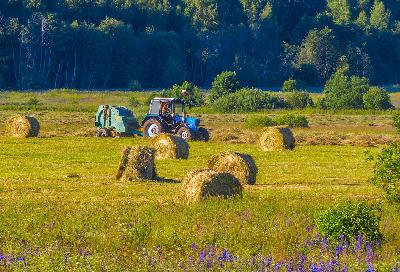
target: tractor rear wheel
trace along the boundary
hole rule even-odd
[[[111,137],[111,131],[109,129],[105,128],[101,128],[97,130],[96,136],[99,137]]]
[[[210,138],[210,136],[208,130],[202,127],[200,127],[198,131],[197,130],[195,140],[197,141],[204,142],[208,142]]]
[[[157,119],[151,118],[144,123],[143,128],[144,134],[146,137],[151,138],[156,136],[159,134],[164,132],[164,130],[161,124]]]
[[[180,137],[185,140],[189,142],[192,138],[192,134],[190,130],[186,127],[182,127],[178,130],[177,135]]]

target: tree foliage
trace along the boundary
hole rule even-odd
[[[365,109],[382,110],[394,108],[393,107],[392,103],[391,105],[390,97],[388,93],[385,89],[377,87],[371,87],[363,96],[363,101]]]
[[[214,101],[213,106],[217,111],[225,113],[234,113],[255,112],[267,109],[274,109],[283,108],[285,105],[282,99],[262,91],[258,89],[253,89],[245,88],[236,92],[222,97]]]
[[[324,95],[324,106],[329,109],[335,109],[333,110],[344,109],[358,109],[363,108],[363,97],[365,93],[369,90],[369,83],[367,78],[364,78],[355,76],[349,77],[347,74],[349,68],[339,68],[327,82],[323,91]]]
[[[397,142],[385,147],[377,157],[375,163],[374,173],[371,179],[371,183],[382,189],[385,193],[387,198],[390,202],[400,204],[400,143]]]
[[[184,81],[192,82],[198,86],[210,86],[215,76],[223,71],[235,71],[243,86],[280,86],[285,79],[290,78],[303,81],[310,85],[321,85],[332,76],[341,56],[346,56],[352,74],[361,77],[369,77],[373,84],[399,82],[400,74],[397,68],[400,58],[398,43],[400,36],[400,2],[396,0],[326,0],[322,1],[260,0],[98,0],[14,0],[0,2],[0,88],[19,89],[74,88],[83,89],[128,88],[135,79],[145,88],[169,87]]]
[[[213,80],[212,87],[209,97],[210,102],[212,102],[223,96],[236,92],[240,87],[240,83],[235,72],[232,72],[226,71],[216,76],[217,77]]]

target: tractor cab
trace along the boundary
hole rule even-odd
[[[165,122],[172,125],[177,122],[182,122],[185,115],[185,107],[184,103],[181,99],[167,98],[154,98],[151,102],[149,111],[147,116],[159,116],[163,118]]]
[[[183,99],[171,98],[155,98],[151,100],[149,112],[143,119],[142,124],[144,135],[148,137],[153,137],[160,133],[167,133],[176,134],[186,140],[189,140],[197,138],[206,138],[208,141],[208,134],[206,130],[200,127],[200,120],[197,118],[192,118],[186,115],[185,110],[185,105]],[[198,136],[202,133],[202,137]]]

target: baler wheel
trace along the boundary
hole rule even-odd
[[[109,129],[105,128],[101,128],[97,130],[96,136],[99,137],[111,137],[111,131]]]

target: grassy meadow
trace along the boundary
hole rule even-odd
[[[129,106],[130,97],[135,96],[141,105],[133,109],[136,115],[143,116],[147,108],[146,101],[149,94],[119,92],[97,93],[59,92],[54,91],[43,93],[0,93],[0,120],[14,113],[32,114],[38,118],[41,124],[40,138],[20,139],[5,137],[3,127],[0,128],[0,271],[177,271],[229,270],[238,271],[346,271],[367,271],[369,263],[373,263],[374,271],[394,271],[400,260],[400,213],[398,208],[388,205],[380,191],[368,182],[373,170],[373,162],[366,160],[368,156],[378,154],[383,145],[399,139],[391,123],[391,113],[354,111],[340,112],[304,111],[310,122],[310,128],[298,128],[294,130],[299,145],[292,151],[266,153],[258,150],[253,142],[258,132],[245,129],[243,123],[248,115],[222,115],[199,109],[191,110],[211,130],[211,141],[207,143],[191,142],[189,160],[168,160],[156,162],[157,171],[162,180],[157,182],[127,183],[115,181],[115,176],[122,149],[127,145],[148,144],[145,138],[101,139],[94,137],[94,115],[98,105],[103,103]],[[242,198],[208,200],[194,205],[186,205],[180,198],[180,182],[191,169],[205,168],[211,155],[226,150],[233,150],[251,154],[259,169],[256,185],[245,187]],[[346,200],[365,200],[382,205],[381,229],[384,235],[383,241],[370,252],[367,243],[360,248],[348,246],[340,251],[320,236],[314,226],[314,217],[320,210]],[[313,270],[313,266],[323,267],[326,263],[326,270]],[[283,111],[264,113],[274,117]],[[31,103],[34,96],[40,103]],[[400,96],[393,94],[394,99]]]

